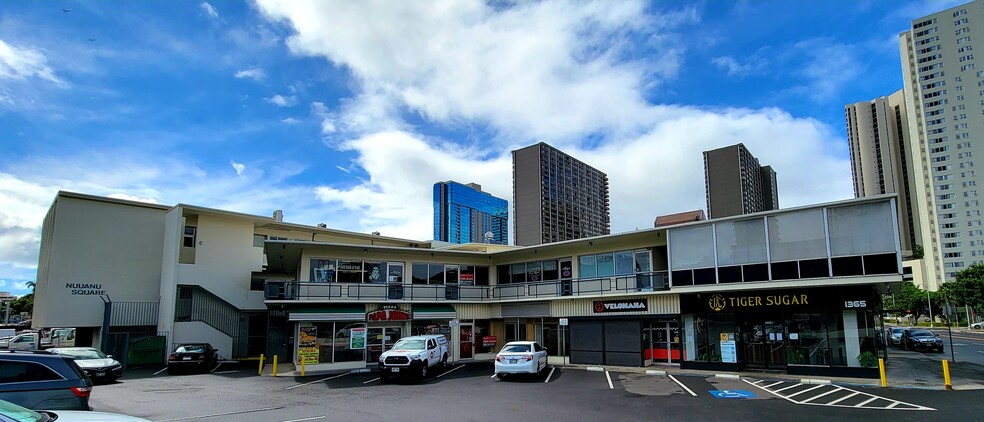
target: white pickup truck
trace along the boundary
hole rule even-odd
[[[417,336],[405,337],[397,341],[391,349],[381,354],[379,359],[380,381],[384,383],[389,381],[392,376],[419,377],[418,379],[423,380],[431,369],[436,367],[445,368],[450,355],[447,338],[442,335],[423,335]]]

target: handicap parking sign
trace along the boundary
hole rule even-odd
[[[710,394],[717,398],[724,399],[739,399],[754,398],[755,394],[749,391],[745,390],[707,390]]]

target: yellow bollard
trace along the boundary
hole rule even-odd
[[[264,365],[264,356],[262,353],[260,356],[259,362],[259,366],[258,375],[262,375],[262,373]]]
[[[301,363],[301,375],[302,377],[305,376],[305,360],[307,360],[303,357],[300,359]]]
[[[883,358],[879,358],[879,365],[881,384],[882,388],[887,387],[887,381],[884,363],[884,359]]]
[[[949,369],[948,362],[949,361],[945,359],[943,360],[942,360],[944,375],[945,385],[945,389],[948,390],[952,390],[952,386]]]
[[[273,362],[272,375],[273,377],[277,377],[278,356],[279,355],[274,355]]]

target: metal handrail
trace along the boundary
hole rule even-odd
[[[669,289],[667,270],[607,277],[590,277],[574,279],[561,279],[532,282],[502,284],[490,286],[479,286],[455,284],[398,284],[376,283],[324,283],[272,280],[265,281],[264,293],[267,300],[337,300],[342,299],[384,301],[391,300],[408,301],[487,301],[591,295],[625,294]]]

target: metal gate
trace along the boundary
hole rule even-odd
[[[289,361],[293,359],[292,351],[293,347],[292,329],[293,325],[288,321],[287,312],[283,311],[277,311],[271,310],[268,315],[268,331],[266,352],[269,357],[276,355],[280,356],[280,361]]]

